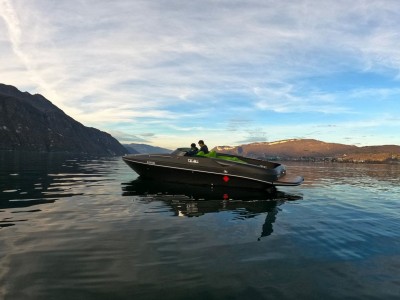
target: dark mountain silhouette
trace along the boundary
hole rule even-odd
[[[152,146],[145,144],[132,143],[130,144],[123,144],[124,147],[128,150],[130,154],[138,154],[136,153],[146,154],[167,153],[165,154],[170,153],[173,151],[171,150],[159,147],[153,146]]]
[[[70,117],[44,97],[38,94],[32,95],[27,92],[22,92],[13,86],[0,84],[0,150],[16,150],[33,151],[54,152],[58,151],[74,153],[82,153],[100,155],[123,155],[128,151],[114,138],[109,134],[101,131],[97,129],[85,126]]]
[[[290,140],[285,140],[272,142],[254,143],[232,147],[228,146],[219,146],[213,149],[219,152],[233,154],[237,154],[245,156],[268,159],[291,160],[328,160],[350,162],[381,162],[400,161],[400,146],[396,145],[370,146],[360,147],[349,145],[334,143],[327,143],[322,141],[311,139],[292,139]]]

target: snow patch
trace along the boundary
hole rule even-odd
[[[235,149],[235,147],[227,146],[217,146],[217,150],[219,151],[224,150],[231,150]]]
[[[289,140],[284,140],[272,142],[268,143],[268,145],[282,144],[284,143],[296,141],[296,139],[291,139]]]

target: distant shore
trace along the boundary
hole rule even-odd
[[[396,159],[378,160],[352,159],[354,158],[348,159],[339,158],[321,157],[302,157],[296,158],[290,157],[272,157],[268,158],[260,158],[264,160],[277,161],[288,161],[309,162],[322,162],[337,163],[341,163],[368,164],[400,164],[400,160]]]

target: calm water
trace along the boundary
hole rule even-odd
[[[241,191],[200,189],[176,185],[156,184],[137,180],[135,174],[118,158],[77,158],[60,155],[37,155],[0,153],[0,299],[203,299],[400,299],[400,165],[380,165],[288,163],[288,170],[297,175],[302,175],[307,179],[301,187],[281,188],[276,196]]]

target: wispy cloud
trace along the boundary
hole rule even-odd
[[[26,36],[23,31],[25,24],[21,24],[21,21],[18,15],[13,6],[11,1],[5,0],[0,0],[0,15],[3,19],[8,33],[9,39],[13,52],[19,60],[20,64],[25,68],[27,75],[28,75],[26,79],[31,81],[37,85],[40,90],[43,90],[48,97],[57,97],[57,93],[55,91],[51,86],[51,83],[47,82],[45,78],[41,75],[37,68],[37,64],[34,59],[29,55],[30,51],[26,51],[24,48],[25,41]]]
[[[20,1],[0,0],[0,81],[43,94],[66,112],[84,124],[110,131],[119,131],[118,136],[139,136],[137,131],[154,133],[146,141],[176,143],[191,138],[185,134],[192,130],[216,143],[227,138],[226,144],[249,140],[282,138],[298,135],[293,130],[293,123],[308,125],[340,124],[358,115],[357,119],[373,120],[373,112],[382,115],[393,110],[399,91],[395,86],[398,79],[400,66],[400,37],[398,30],[400,23],[400,3],[391,0],[363,1],[321,1],[305,0],[288,2],[282,1],[219,1],[207,0],[199,2],[122,0],[118,1],[95,0],[79,1]],[[372,84],[362,78],[367,74],[375,74],[380,81]],[[345,78],[349,73],[360,75],[357,83]],[[328,127],[321,127],[321,136],[329,134],[336,139]],[[386,108],[381,101],[387,101],[393,108]],[[269,133],[270,127],[283,126],[275,129],[274,134]],[[250,120],[251,125],[246,125],[241,120]]]
[[[336,99],[337,95],[328,93],[318,92],[300,93],[294,90],[296,88],[292,85],[278,86],[273,87],[259,88],[254,88],[254,92],[259,99],[255,103],[256,107],[263,110],[269,110],[280,113],[299,112],[316,112],[334,114],[347,112],[350,109],[343,103],[341,103]]]

